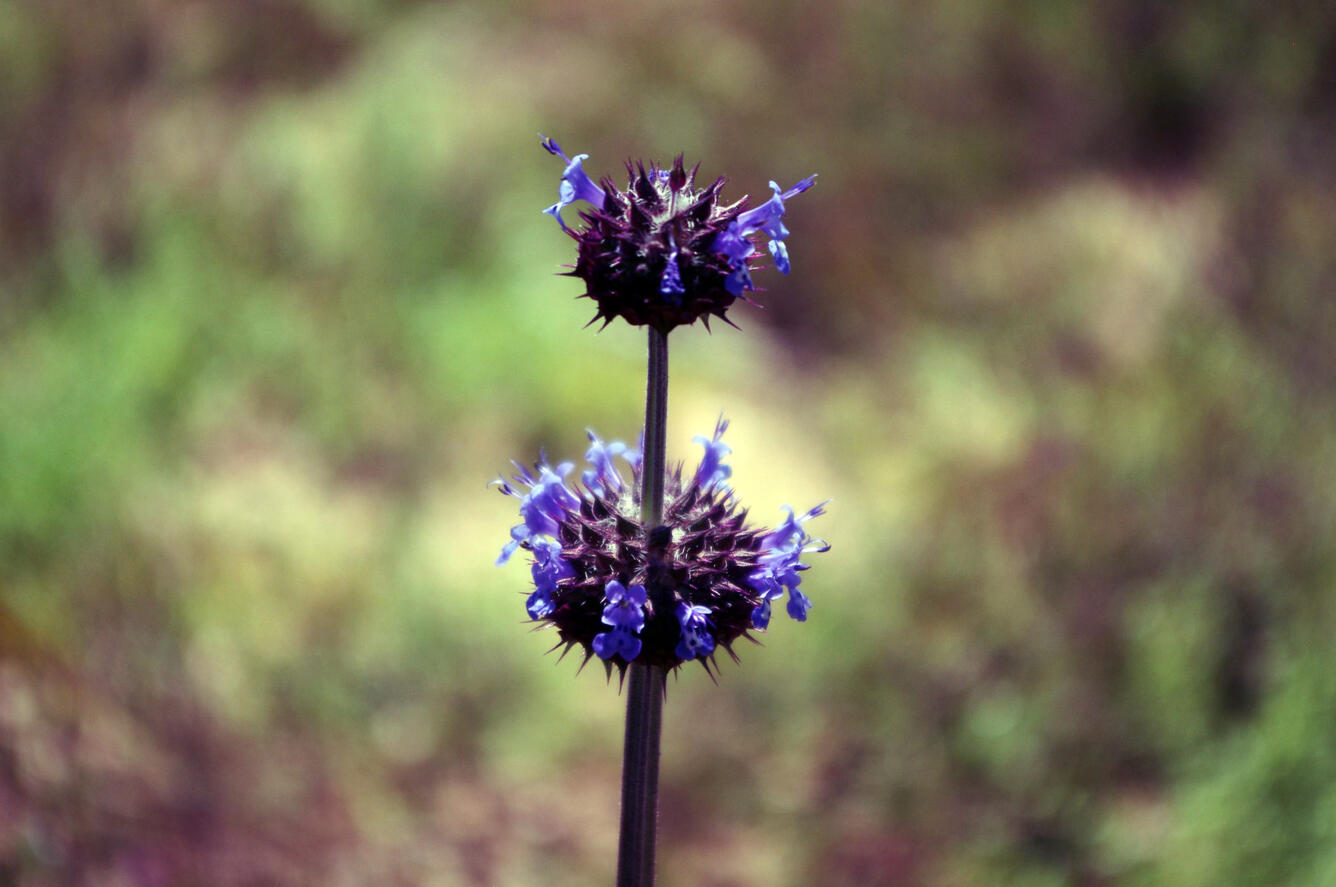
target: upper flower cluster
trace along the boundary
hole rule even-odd
[[[772,602],[788,594],[787,613],[796,620],[805,621],[812,602],[799,590],[803,554],[825,551],[829,546],[807,534],[803,524],[824,512],[821,504],[799,517],[789,508],[783,524],[771,531],[748,527],[736,496],[726,483],[732,471],[722,461],[732,450],[721,440],[728,423],[720,420],[712,436],[695,438],[705,449],[697,470],[685,479],[681,465],[667,478],[663,526],[647,533],[639,518],[640,453],[618,442],[605,444],[589,431],[588,468],[577,485],[565,482],[575,466],[568,462],[552,467],[540,461],[532,472],[520,465],[512,481],[498,481],[502,493],[520,498],[520,518],[497,562],[502,565],[521,547],[531,552],[534,588],[525,605],[532,620],[555,625],[566,648],[576,645],[618,668],[636,660],[671,669],[698,658],[709,670],[717,646],[732,654],[731,643],[769,625]],[[615,455],[632,469],[629,483],[614,462]]]
[[[777,268],[787,275],[790,265],[785,239],[789,233],[782,221],[786,201],[814,185],[813,175],[786,190],[771,181],[772,197],[756,209],[744,210],[745,199],[728,205],[718,201],[725,181],[721,176],[703,190],[694,187],[698,165],[687,171],[680,154],[669,169],[627,161],[628,186],[621,192],[607,176],[597,185],[583,169],[584,153],[570,159],[553,139],[543,138],[542,147],[566,162],[559,188],[559,201],[545,210],[578,242],[577,262],[570,276],[581,277],[598,308],[594,321],[603,318],[605,325],[620,316],[633,325],[648,325],[666,334],[673,328],[715,315],[729,323],[725,311],[746,291],[753,291],[750,260],[758,255],[750,238],[759,231],[768,237],[768,249]],[[561,211],[579,200],[592,206],[579,214],[588,225],[580,232],[567,227]]]

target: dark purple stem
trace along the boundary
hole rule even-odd
[[[623,767],[621,820],[617,887],[652,887],[654,882],[658,781],[663,700],[666,676],[663,669],[634,661],[630,666]],[[648,534],[662,523],[665,474],[666,409],[668,378],[667,335],[650,328],[642,476],[642,522]]]

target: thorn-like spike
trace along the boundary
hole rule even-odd
[[[646,171],[643,162],[637,162],[637,174],[634,184],[634,190],[637,196],[644,202],[652,206],[657,206],[660,201],[659,193],[650,180],[651,176],[657,178],[652,165],[650,172]]]
[[[639,232],[647,231],[653,221],[639,203],[631,203],[628,221],[632,231]],[[653,190],[645,179],[637,179],[636,188],[640,189],[640,184],[644,181],[646,189]],[[653,204],[653,201],[642,196],[643,201]],[[641,193],[637,189],[637,194]]]
[[[625,203],[610,177],[605,176],[600,179],[600,186],[605,196],[602,211],[610,214],[615,211],[619,215],[625,208]]]
[[[669,187],[675,192],[679,192],[685,187],[688,182],[688,177],[684,165],[684,154],[678,154],[674,161],[669,177]]]
[[[687,209],[686,214],[691,221],[698,225],[702,224],[710,217],[714,204],[714,198],[708,194],[699,198]]]

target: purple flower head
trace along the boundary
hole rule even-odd
[[[543,148],[566,161],[559,188],[559,202],[544,210],[577,240],[577,261],[570,275],[584,280],[587,295],[598,307],[594,319],[608,323],[619,316],[634,325],[647,325],[665,333],[701,319],[707,326],[712,315],[730,323],[725,312],[744,291],[753,290],[749,261],[755,252],[749,237],[758,231],[767,234],[776,267],[788,274],[789,262],[783,239],[788,233],[780,220],[785,211],[784,201],[812,186],[814,176],[783,192],[772,181],[773,197],[757,208],[744,211],[744,200],[725,205],[720,198],[725,181],[722,177],[702,189],[695,186],[697,167],[687,170],[680,154],[669,169],[641,162],[626,164],[628,179],[624,191],[605,176],[597,185],[583,170],[584,153],[570,158],[552,138],[542,138]],[[567,228],[560,211],[578,200],[590,204],[580,215],[586,226],[580,230]]]
[[[721,417],[711,438],[696,438],[706,449],[698,469],[688,474],[679,464],[666,476],[663,527],[656,530],[653,559],[648,529],[641,521],[639,495],[641,453],[616,442],[606,445],[591,431],[584,482],[574,490],[561,479],[572,469],[567,464],[551,469],[543,462],[500,484],[502,492],[518,498],[524,522],[515,527],[498,563],[503,562],[519,547],[531,552],[533,586],[525,602],[531,619],[557,629],[559,646],[583,648],[587,658],[598,656],[610,670],[637,661],[669,669],[697,660],[710,670],[719,646],[732,655],[733,642],[767,626],[772,601],[788,593],[788,611],[794,619],[803,620],[811,604],[798,588],[802,554],[826,548],[808,535],[803,525],[824,510],[821,505],[800,516],[790,511],[773,531],[750,527],[738,498],[725,482],[730,473],[723,460],[731,450],[721,441],[728,424]]]

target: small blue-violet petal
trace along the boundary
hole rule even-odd
[[[587,429],[590,445],[585,458],[593,466],[591,470],[585,471],[582,476],[586,487],[601,495],[605,487],[613,493],[618,493],[622,489],[623,479],[612,460],[615,455],[624,454],[626,447],[624,443],[616,441],[606,445],[598,438],[592,430]]]
[[[518,548],[541,537],[557,535],[567,512],[579,508],[579,500],[570,489],[566,487],[562,479],[572,468],[571,463],[561,463],[555,471],[544,464],[539,464],[537,479],[524,467],[517,464],[516,482],[530,486],[529,492],[521,497],[520,514],[524,521],[510,530],[511,539],[503,548],[496,562],[498,566],[506,563]],[[503,493],[519,496],[515,488],[503,482],[501,488]]]
[[[782,193],[782,199],[787,200],[811,188],[815,183],[818,174],[813,174],[801,180],[796,184]],[[774,188],[774,182],[770,183]]]
[[[805,535],[801,525],[801,521],[797,518],[791,506],[785,505],[783,509],[787,515],[785,519],[779,526],[762,539],[762,548],[771,550],[784,549],[791,547]]]
[[[791,588],[787,605],[787,611],[790,617],[797,621],[801,622],[806,621],[808,611],[812,606],[811,602],[802,592],[795,588]]]
[[[773,239],[783,239],[789,233],[782,223],[781,219],[785,212],[784,199],[778,184],[771,180],[769,184],[774,193],[768,201],[755,209],[744,212],[737,218],[741,232],[744,236],[756,231],[762,231]]]
[[[618,580],[614,579],[609,581],[605,586],[605,598],[611,602],[617,603],[626,602],[632,605],[643,607],[647,599],[647,590],[643,584],[633,584],[628,588]]]
[[[704,447],[704,453],[693,482],[704,490],[721,483],[731,477],[732,467],[722,464],[722,460],[732,452],[731,447],[721,442],[722,435],[727,428],[727,422],[721,418],[716,427],[713,437],[696,436],[693,440]]]
[[[677,607],[675,613],[680,625],[684,627],[691,625],[708,625],[708,618],[712,612],[711,608],[701,605],[692,605],[685,602],[680,602]]]
[[[716,235],[712,245],[713,251],[725,255],[732,270],[725,280],[725,289],[735,297],[745,290],[754,290],[747,270],[746,262],[752,252],[752,245],[747,238],[755,232],[764,232],[770,240],[769,249],[781,273],[789,273],[790,265],[786,246],[783,242],[790,232],[782,223],[785,207],[784,201],[810,188],[815,183],[815,176],[809,176],[788,190],[782,190],[776,182],[771,181],[772,197],[760,206],[742,213],[723,231]]]
[[[711,612],[710,608],[698,605],[691,605],[684,602],[678,604],[676,613],[681,629],[681,638],[675,652],[679,659],[687,660],[707,656],[714,650],[715,640],[710,630],[709,616]]]
[[[777,599],[783,595],[783,587],[777,579],[773,567],[768,565],[762,565],[751,572],[747,578],[748,584],[766,600]]]
[[[553,611],[554,606],[551,600],[551,589],[538,588],[528,598],[526,602],[526,609],[532,619],[537,620],[549,615]]]
[[[539,134],[540,142],[541,146],[551,154],[561,157],[564,161],[568,159],[558,143],[553,139]]]
[[[575,574],[573,566],[561,556],[562,552],[560,544],[553,539],[539,538],[532,541],[531,547],[535,556],[531,571],[536,588],[553,590],[561,580],[573,578]]]
[[[745,291],[754,291],[755,289],[748,269],[744,267],[737,267],[725,278],[725,290],[734,296],[739,296]]]
[[[592,644],[594,651],[601,659],[608,660],[619,654],[627,662],[634,660],[642,648],[642,641],[625,628],[618,627],[595,636]]]
[[[521,505],[521,513],[531,533],[555,536],[566,513],[579,508],[579,499],[565,485],[562,479],[571,469],[571,463],[561,463],[555,472],[546,466],[541,467],[540,476]]]
[[[583,200],[601,209],[606,198],[605,192],[589,178],[582,168],[582,162],[590,156],[586,154],[579,154],[568,161],[559,186],[559,201],[542,212],[554,216],[563,229],[567,228],[560,214],[565,207],[578,200]],[[565,159],[565,155],[555,151],[545,142],[544,147]]]
[[[716,235],[711,248],[716,252],[724,254],[735,265],[748,259],[753,252],[753,244],[746,237],[746,233],[736,218],[729,223],[728,227]]]
[[[662,276],[660,286],[660,294],[670,297],[670,303],[676,305],[681,303],[678,297],[685,292],[682,282],[678,260],[678,250],[674,237],[670,234],[670,251],[665,260],[665,269]]]
[[[607,603],[604,609],[602,619],[602,623],[616,627],[623,627],[637,633],[643,629],[645,622],[645,616],[642,608],[623,602]]]
[[[763,602],[754,609],[752,615],[752,623],[753,627],[763,630],[767,628],[771,617],[771,605],[769,600],[763,600]]]
[[[608,602],[604,609],[602,619],[605,624],[616,627],[623,627],[637,633],[644,627],[645,619],[644,606],[647,599],[647,591],[643,585],[637,584],[627,587],[617,580],[610,580],[605,587],[605,597]]]
[[[829,550],[827,544],[808,535],[802,525],[811,519],[824,513],[825,501],[814,507],[800,517],[796,515],[791,507],[785,505],[786,516],[779,526],[762,538],[758,565],[747,577],[748,584],[760,594],[765,605],[778,598],[785,588],[790,593],[786,609],[790,616],[797,621],[805,621],[812,605],[809,599],[798,589],[801,583],[800,573],[809,567],[799,561],[804,553]],[[753,622],[762,617],[759,608],[753,615]],[[763,616],[768,621],[768,609]]]

